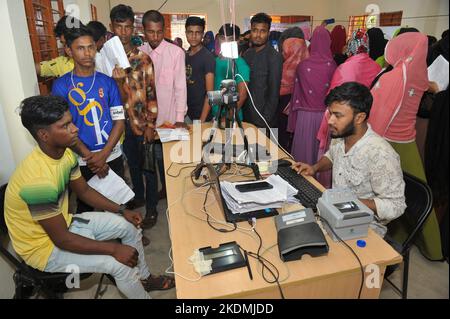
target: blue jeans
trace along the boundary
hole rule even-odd
[[[143,137],[135,136],[132,131],[128,122],[127,121],[123,149],[127,159],[131,178],[136,199],[144,199],[144,187],[143,176],[145,176],[146,185],[145,186],[145,191],[146,207],[147,211],[156,208],[159,199],[158,186],[158,180],[157,173],[151,173],[141,169],[139,151],[139,145],[143,142]],[[157,142],[155,143],[155,153],[156,161],[159,171],[160,179],[163,190],[165,187],[165,175],[163,159],[162,144]]]
[[[151,299],[150,295],[145,291],[140,281],[149,277],[150,272],[145,260],[144,250],[142,244],[142,235],[140,230],[120,216],[115,214],[103,212],[86,212],[75,216],[73,221],[69,228],[69,232],[94,240],[103,241],[115,239],[120,239],[122,244],[134,247],[139,252],[138,263],[135,268],[131,268],[117,261],[114,257],[107,255],[86,255],[69,252],[61,249],[55,246],[49,258],[45,271],[48,272],[71,272],[67,269],[73,270],[75,266],[80,273],[102,273],[109,274],[114,277],[117,287],[127,298],[134,299]],[[80,218],[90,221],[87,223],[79,222],[76,218]]]

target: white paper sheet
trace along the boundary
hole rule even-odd
[[[117,204],[123,204],[134,198],[135,194],[134,193],[121,177],[120,177],[110,168],[106,177],[101,179],[96,175],[88,181],[88,185],[107,198]]]
[[[274,186],[272,189],[241,193],[236,189],[235,185],[250,183],[248,182],[243,182],[233,183],[225,181],[221,181],[221,186],[222,194],[226,202],[229,209],[234,213],[243,213],[270,208],[281,208],[286,202],[298,202],[294,197],[298,191],[278,175],[272,175],[264,180]]]
[[[129,68],[130,66],[128,58],[121,42],[119,38],[116,36],[106,42],[100,52],[96,56],[96,70],[105,74],[111,77],[112,76],[112,72],[116,65],[124,69]]]
[[[164,143],[172,141],[188,141],[189,139],[189,131],[183,128],[169,129],[165,129],[157,128],[156,130],[159,136],[162,143]]]
[[[439,55],[439,57],[435,59],[435,60],[428,68],[428,75],[429,81],[431,81],[436,82],[439,88],[439,91],[443,91],[443,90],[447,89],[449,82],[449,62],[441,55]]]

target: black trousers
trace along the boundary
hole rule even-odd
[[[123,157],[121,156],[116,159],[107,163],[112,170],[119,176],[122,178],[124,177],[124,168]],[[76,214],[84,213],[85,212],[94,211],[94,208],[85,203],[79,199],[77,199],[77,209]],[[85,179],[87,181],[92,178],[95,174],[86,166],[80,166],[81,173],[82,175]]]

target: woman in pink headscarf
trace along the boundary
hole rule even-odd
[[[342,64],[338,66],[333,76],[330,87],[330,91],[346,82],[357,82],[364,85],[369,88],[372,82],[382,69],[374,60],[372,60],[369,55],[369,40],[365,30],[359,29],[354,31],[347,45],[347,55],[349,58]],[[330,142],[330,137],[328,123],[328,113],[325,111],[317,137],[320,142],[318,158],[321,158],[324,153],[328,150]],[[331,185],[331,174],[323,173],[319,178],[321,183],[326,187]]]
[[[320,26],[315,29],[311,40],[310,53],[310,57],[300,62],[297,68],[293,94],[291,100],[291,110],[289,114],[289,118],[288,131],[295,133],[292,145],[292,153],[296,161],[310,164],[314,164],[317,160],[317,155],[319,143],[316,137],[323,115],[326,109],[325,98],[330,86],[331,79],[336,67],[330,48],[331,40],[329,31],[324,26]]]
[[[409,32],[397,36],[388,42],[385,51],[385,61],[392,66],[393,70],[382,75],[371,91],[374,99],[369,119],[369,123],[374,131],[386,139],[399,154],[403,171],[413,175],[426,182],[426,177],[415,139],[416,135],[415,125],[417,113],[422,96],[429,86],[426,60],[428,49],[428,39],[426,35],[416,32]],[[442,257],[439,229],[434,210],[427,220],[422,231],[422,236],[419,240],[421,252],[425,254],[428,258],[436,260]]]
[[[359,29],[352,33],[352,36],[348,42],[347,47],[347,53],[348,59],[343,64],[339,65],[334,74],[331,83],[330,90],[347,82],[357,82],[364,85],[369,88],[372,82],[382,69],[369,55],[369,39],[365,30]]]
[[[304,39],[296,38],[289,38],[284,40],[282,46],[282,53],[284,61],[283,66],[278,109],[278,139],[281,146],[289,151],[290,145],[290,140],[287,129],[288,118],[284,111],[291,99],[292,93],[294,89],[294,79],[295,81],[297,67],[299,63],[309,57],[309,53],[308,48]]]

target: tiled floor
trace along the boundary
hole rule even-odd
[[[424,298],[449,299],[449,266],[447,262],[431,262],[425,259],[414,246],[411,253],[408,298]],[[168,256],[170,246],[170,242],[168,234],[167,221],[165,217],[166,201],[162,200],[159,204],[158,209],[160,213],[157,225],[153,228],[145,231],[145,235],[150,238],[151,244],[145,248],[146,258],[152,272],[156,274],[162,274],[170,265],[170,260]],[[93,298],[100,277],[96,275],[82,282],[82,286],[80,290],[75,290],[65,294],[65,298]],[[107,285],[107,289],[102,298],[107,299],[120,298],[124,298],[117,289],[116,287],[111,284],[108,279],[104,279]],[[399,295],[395,292],[389,284],[385,280],[381,293],[380,298],[385,299],[400,299]],[[176,291],[173,289],[168,291],[151,292],[152,298],[163,298],[165,299],[176,298]],[[399,284],[401,280],[401,271],[397,270],[391,277],[394,282]]]

